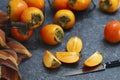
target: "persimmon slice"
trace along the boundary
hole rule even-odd
[[[43,57],[43,62],[45,66],[45,67],[50,68],[57,68],[61,66],[61,63],[50,51],[46,50]]]
[[[67,43],[66,48],[68,52],[80,52],[82,49],[83,44],[82,43],[82,39],[81,41],[80,37],[76,36],[74,36],[70,38]]]
[[[103,58],[102,54],[99,52],[97,51],[87,59],[85,60],[84,65],[84,66],[91,67],[96,66],[100,64],[102,62]]]
[[[79,61],[81,56],[81,54],[77,52],[56,52],[56,55],[57,59],[64,63],[75,63]]]

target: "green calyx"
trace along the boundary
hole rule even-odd
[[[18,27],[18,31],[19,33],[24,35],[28,34],[28,30],[29,30],[27,26],[23,28],[22,27]]]
[[[70,22],[70,18],[66,16],[62,16],[58,18],[58,23],[61,27],[65,28],[68,22]]]
[[[42,19],[42,16],[39,14],[32,14],[32,18],[30,22],[29,23],[30,27],[31,26],[38,24]]]
[[[56,42],[60,43],[62,40],[64,36],[64,32],[60,29],[58,27],[55,31],[55,37],[54,38]]]
[[[68,2],[72,7],[76,2],[77,0],[68,0]]]
[[[100,2],[103,6],[104,4],[104,9],[106,10],[113,5],[110,3],[110,0],[101,0]]]

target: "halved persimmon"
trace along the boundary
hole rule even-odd
[[[63,10],[58,10],[55,15],[54,18],[54,22],[59,25],[64,29],[68,29],[72,28],[75,23],[75,17],[74,13],[70,10],[66,9],[61,9]]]
[[[57,68],[61,66],[61,63],[50,51],[46,50],[43,57],[43,62],[45,66],[45,67],[50,68]]]
[[[42,24],[44,20],[44,15],[42,11],[42,10],[39,9],[35,7],[31,7],[27,8],[22,14],[21,17],[21,21],[27,24],[28,24],[28,27],[29,25],[31,29],[33,29],[38,28],[41,24],[42,26]]]
[[[68,41],[66,45],[66,48],[68,52],[80,52],[81,51],[83,46],[81,38],[77,36],[72,36],[74,37],[71,37]]]
[[[45,5],[45,0],[24,0],[27,4],[29,7],[35,7],[41,9],[43,9]]]
[[[84,66],[91,67],[97,66],[98,65],[102,62],[103,58],[102,54],[99,52],[97,51],[87,59],[84,61]]]
[[[54,24],[48,24],[42,28],[40,32],[40,36],[43,41],[47,44],[51,45],[55,45],[61,42],[64,36],[64,32],[62,28],[58,25]]]
[[[20,21],[20,17],[24,10],[28,8],[28,6],[25,1],[21,0],[10,0],[8,4],[8,9],[9,15],[11,20],[19,22],[17,21]]]
[[[56,52],[56,55],[57,59],[64,63],[72,64],[73,63],[77,63],[80,59],[81,58],[81,54],[77,52]]]
[[[69,8],[68,5],[68,0],[53,0],[52,3],[52,7],[57,10],[64,9],[68,9]]]

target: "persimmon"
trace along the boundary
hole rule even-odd
[[[68,0],[53,0],[52,3],[52,7],[57,10],[64,9],[69,9],[68,4]]]
[[[10,0],[8,4],[8,9],[9,15],[11,20],[19,22],[17,21],[20,21],[20,17],[24,10],[28,8],[28,6],[25,1],[21,0]]]
[[[102,53],[101,53],[97,51],[95,53],[91,55],[88,59],[85,60],[83,64],[85,65],[83,66],[92,67],[99,65],[102,61],[103,59]]]
[[[54,18],[54,22],[59,25],[64,29],[68,29],[72,28],[75,23],[75,17],[74,13],[70,10],[64,9],[60,10],[58,10],[55,15]]]
[[[112,20],[114,21],[110,21],[105,25],[104,32],[104,37],[107,41],[112,43],[116,43],[120,42],[120,22],[116,20]]]
[[[29,7],[35,7],[41,9],[43,9],[45,5],[45,0],[24,0],[27,4]]]
[[[82,11],[87,9],[91,3],[91,0],[68,0],[68,4],[71,9],[78,11]]]
[[[23,42],[28,40],[32,37],[33,33],[33,29],[29,29],[25,27],[18,27],[14,26],[10,29],[12,30],[10,31],[12,36],[17,40]]]
[[[42,24],[44,20],[44,15],[42,11],[42,10],[39,9],[35,7],[31,7],[27,8],[22,14],[21,17],[21,21],[24,23],[28,24],[28,27],[29,25],[31,29],[33,29],[38,28],[41,24],[42,26]]]
[[[99,0],[99,6],[102,11],[110,13],[116,12],[118,10],[120,1],[118,0]]]
[[[58,25],[54,24],[49,24],[45,26],[41,29],[40,34],[41,39],[47,44],[51,45],[55,45],[61,42],[64,36],[64,32],[62,28]]]
[[[45,66],[45,67],[50,68],[56,68],[60,67],[62,63],[53,55],[50,51],[46,50],[43,57],[43,62]]]
[[[66,48],[68,52],[80,52],[81,51],[83,46],[81,38],[77,36],[72,36],[74,37],[71,37],[68,41],[66,45]]]
[[[76,63],[80,60],[81,56],[82,55],[78,52],[56,52],[56,55],[57,59],[64,63],[73,64],[71,63]]]

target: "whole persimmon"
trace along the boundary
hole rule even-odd
[[[116,43],[120,41],[120,22],[116,20],[114,20],[109,22],[108,22],[105,27],[104,30],[104,36],[106,40],[112,43]]]
[[[43,0],[24,0],[28,5],[30,7],[36,7],[40,9],[43,9],[45,5],[45,1]]]
[[[71,9],[78,11],[82,11],[87,9],[91,3],[91,0],[68,0],[68,4]]]
[[[8,10],[11,21],[12,20],[17,22],[20,21],[20,17],[24,10],[28,8],[28,6],[25,1],[21,0],[10,0],[8,4]]]
[[[59,25],[64,29],[68,29],[72,28],[75,23],[75,17],[74,13],[70,10],[66,9],[61,9],[63,10],[58,10],[55,15],[54,18],[54,22]]]
[[[30,7],[28,8],[22,13],[21,18],[21,22],[28,24],[29,28],[33,29],[37,28],[43,23],[44,19],[44,15],[42,11],[42,10],[39,9],[35,7]]]
[[[54,24],[49,24],[45,26],[41,29],[40,34],[41,39],[47,44],[51,45],[55,45],[61,42],[64,36],[64,32],[62,28],[58,25]]]
[[[99,6],[102,11],[110,13],[116,12],[118,10],[120,1],[118,0],[99,0]]]
[[[68,0],[53,0],[52,3],[52,7],[57,10],[64,9],[69,9],[68,4]]]

